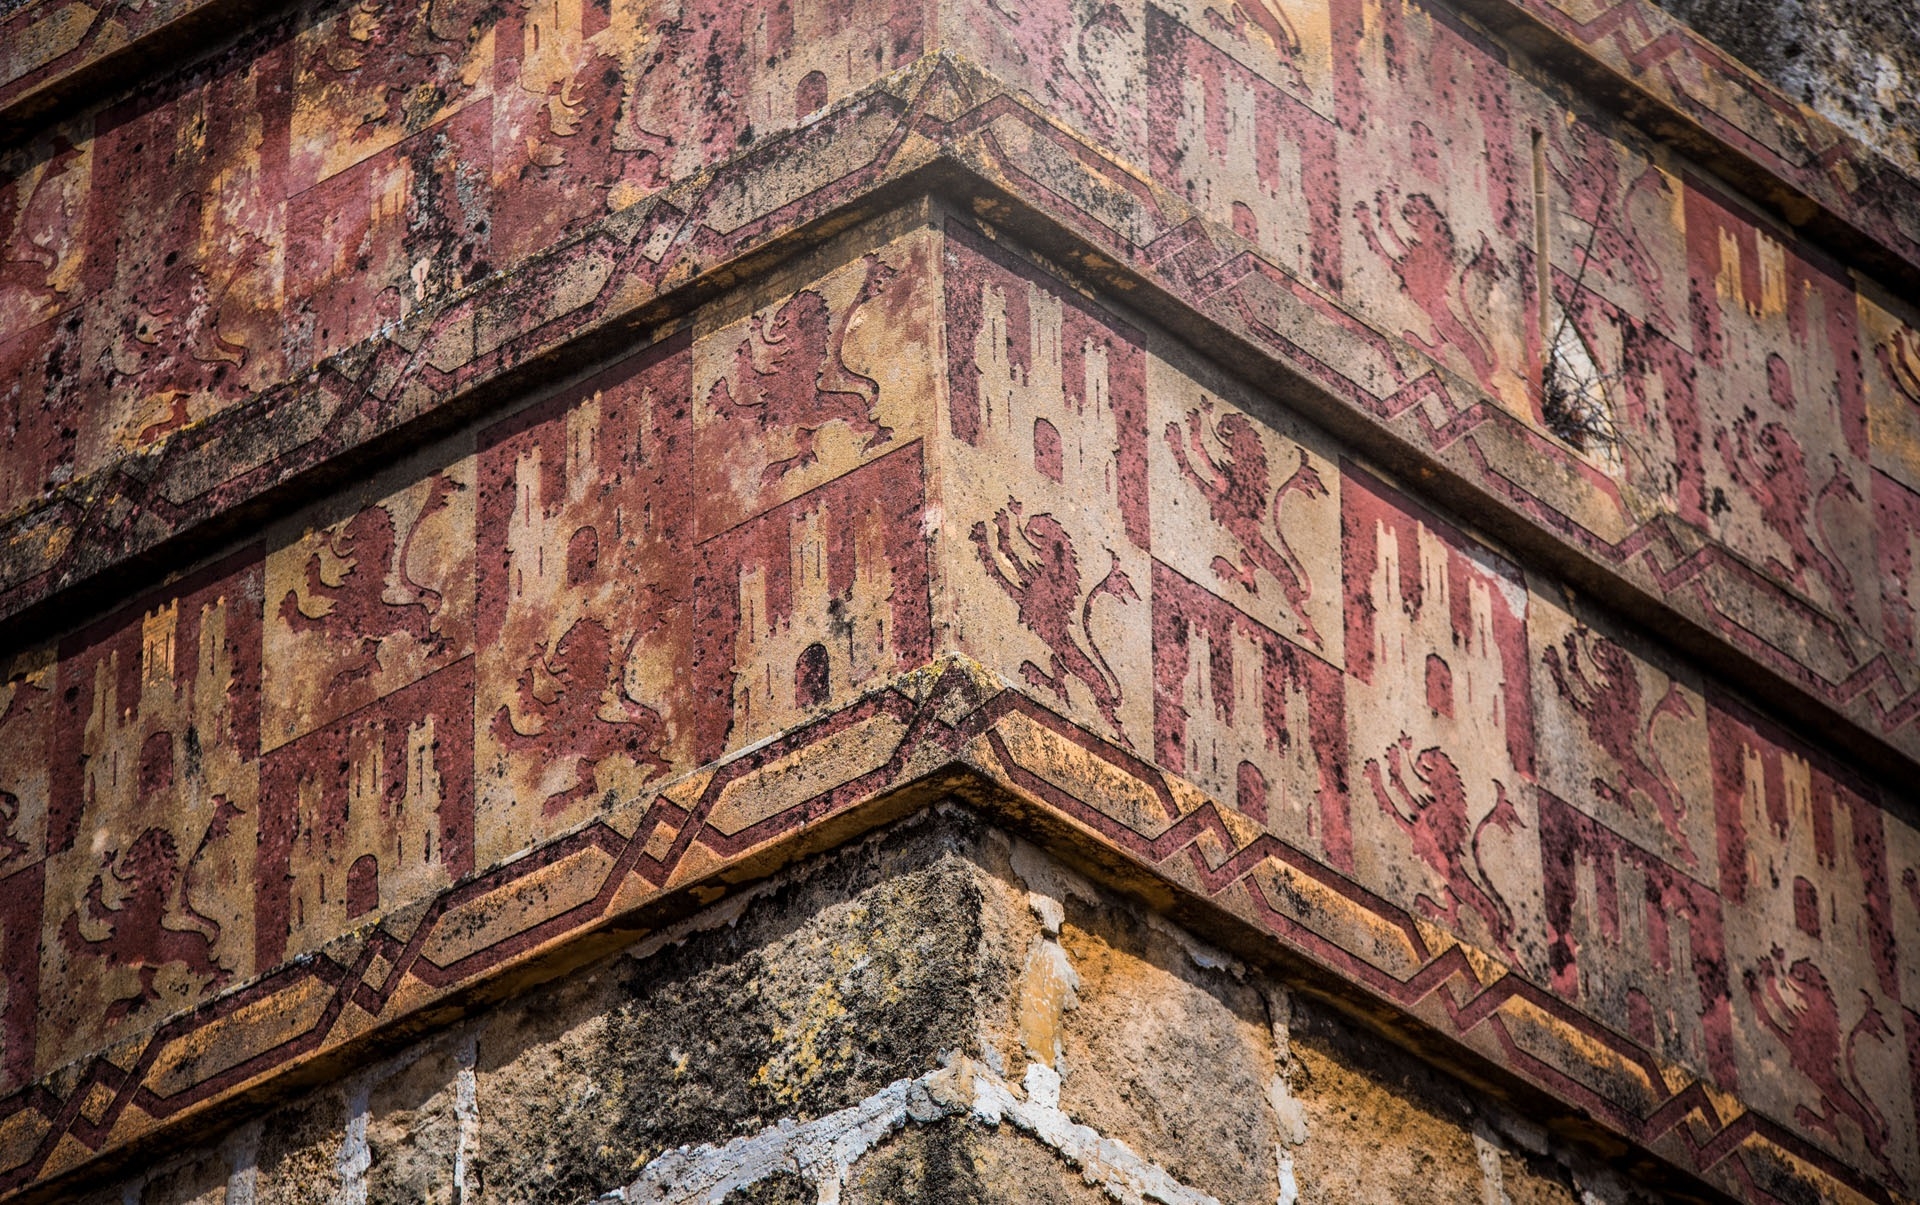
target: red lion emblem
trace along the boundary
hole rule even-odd
[[[543,811],[551,817],[589,794],[594,787],[593,768],[607,756],[623,751],[647,771],[648,780],[671,771],[671,763],[660,754],[669,741],[666,725],[660,712],[631,698],[621,680],[621,661],[615,661],[615,640],[605,625],[594,619],[577,620],[546,650],[536,653],[517,683],[516,698],[520,712],[538,726],[533,733],[523,732],[506,705],[496,710],[492,722],[493,738],[512,752],[532,751],[549,757],[568,752],[581,753],[575,784],[544,801]]]
[[[1431,918],[1458,930],[1460,907],[1469,907],[1481,916],[1503,954],[1517,962],[1511,943],[1513,912],[1486,876],[1479,845],[1486,829],[1493,826],[1506,833],[1524,825],[1505,793],[1504,786],[1496,780],[1497,805],[1470,830],[1465,786],[1457,766],[1445,752],[1434,746],[1413,754],[1411,737],[1404,733],[1386,752],[1387,780],[1383,785],[1379,759],[1369,759],[1364,770],[1379,807],[1408,836],[1416,853],[1445,881],[1445,904],[1422,892],[1414,902]],[[1410,788],[1401,768],[1406,761],[1422,791]]]
[[[1021,503],[1010,498],[1008,507],[998,511],[994,520],[995,538],[990,542],[985,521],[975,523],[970,534],[985,570],[1015,602],[1020,623],[1039,637],[1051,652],[1050,671],[1027,659],[1020,668],[1025,681],[1037,688],[1044,687],[1065,702],[1069,680],[1078,680],[1089,690],[1097,709],[1123,743],[1128,743],[1117,712],[1123,697],[1120,681],[1098,648],[1090,629],[1094,601],[1106,594],[1124,603],[1139,600],[1139,594],[1113,552],[1110,571],[1084,596],[1078,556],[1067,531],[1050,513],[1021,519]],[[1015,532],[1033,555],[1025,557],[1015,542]]]
[[[1504,270],[1485,234],[1464,269],[1458,265],[1459,249],[1454,231],[1437,204],[1426,194],[1411,194],[1401,203],[1397,216],[1408,232],[1403,236],[1395,230],[1393,210],[1383,190],[1372,207],[1357,201],[1353,211],[1365,243],[1374,254],[1387,262],[1401,282],[1401,289],[1430,319],[1437,341],[1429,341],[1412,331],[1403,332],[1404,338],[1437,359],[1446,347],[1454,347],[1466,358],[1482,386],[1490,383],[1497,365],[1492,344],[1475,315],[1478,307],[1468,293],[1469,280],[1476,275],[1488,280],[1499,279]],[[1376,207],[1379,214],[1377,229],[1373,213]]]
[[[1584,720],[1592,740],[1622,767],[1618,783],[1595,777],[1590,785],[1598,797],[1638,815],[1635,792],[1651,802],[1689,867],[1697,866],[1697,858],[1682,828],[1688,805],[1666,770],[1651,739],[1661,717],[1692,718],[1693,709],[1672,683],[1643,725],[1641,721],[1642,689],[1632,659],[1620,646],[1583,628],[1564,637],[1564,666],[1559,650],[1549,646],[1542,655],[1559,693]],[[1597,670],[1597,677],[1589,677],[1581,661],[1584,647],[1586,664]]]
[[[817,461],[816,443],[819,431],[833,421],[843,422],[854,434],[866,436],[865,451],[891,441],[893,430],[881,424],[872,412],[879,396],[879,382],[846,366],[843,353],[844,341],[855,315],[899,274],[872,254],[866,258],[866,274],[856,298],[836,323],[825,299],[812,289],[798,292],[764,320],[756,316],[750,323],[749,337],[736,348],[732,372],[714,383],[707,396],[715,411],[730,418],[756,412],[763,429],[791,431],[798,447],[792,456],[765,465],[761,483],[768,484]],[[760,349],[765,367],[756,362],[756,347]]]
[[[1824,486],[1815,493],[1806,454],[1799,440],[1779,420],[1759,424],[1750,411],[1714,439],[1727,472],[1758,504],[1762,521],[1789,547],[1792,565],[1770,557],[1771,572],[1803,590],[1809,569],[1818,576],[1847,615],[1856,619],[1855,584],[1846,564],[1828,553],[1834,542],[1825,527],[1823,511],[1835,498],[1846,497],[1859,503],[1860,497],[1837,454],[1829,454],[1834,471]],[[1797,409],[1788,365],[1778,354],[1768,354],[1767,365],[1770,397],[1777,411],[1791,414]],[[1809,512],[1827,549],[1822,549],[1808,529]]]
[[[108,1025],[116,1024],[160,999],[155,977],[164,966],[179,964],[217,990],[231,980],[232,972],[216,960],[214,948],[222,926],[195,910],[188,897],[193,861],[183,868],[175,838],[164,829],[151,827],[140,833],[122,856],[106,855],[103,875],[94,875],[79,908],[65,916],[59,934],[69,953],[96,955],[112,965],[137,968],[140,987],[135,995],[110,1003],[103,1016]],[[222,799],[200,849],[223,834],[238,810]],[[103,897],[108,874],[127,892],[119,905],[109,904]],[[97,939],[87,937],[80,928],[82,909],[88,922],[108,924],[107,935]],[[167,923],[171,917],[187,927]]]
[[[1248,418],[1233,412],[1220,419],[1212,431],[1229,455],[1224,462],[1215,462],[1202,443],[1203,415],[1211,413],[1211,403],[1187,413],[1189,456],[1177,425],[1169,422],[1164,434],[1182,473],[1207,499],[1213,520],[1235,538],[1242,550],[1239,565],[1224,557],[1215,557],[1211,567],[1219,580],[1236,582],[1250,593],[1257,594],[1256,571],[1263,569],[1277,580],[1305,638],[1318,647],[1322,641],[1303,604],[1312,596],[1312,583],[1304,567],[1290,547],[1279,525],[1283,498],[1296,491],[1310,499],[1328,496],[1328,490],[1302,448],[1298,468],[1268,497],[1270,470],[1264,443]],[[1270,544],[1266,535],[1270,521],[1274,539]]]
[[[1832,987],[1822,971],[1808,959],[1797,959],[1782,976],[1779,968],[1786,958],[1777,945],[1757,968],[1745,970],[1742,980],[1758,1020],[1784,1049],[1792,1066],[1818,1090],[1821,1106],[1817,1111],[1803,1104],[1795,1107],[1795,1120],[1808,1130],[1824,1132],[1836,1142],[1842,1141],[1838,1124],[1843,1116],[1857,1127],[1870,1153],[1899,1187],[1904,1187],[1885,1156],[1890,1127],[1858,1075],[1855,1048],[1863,1036],[1883,1043],[1895,1035],[1864,988],[1865,1012],[1843,1036],[1839,1009]]]
[[[323,579],[320,553],[309,556],[304,570],[308,605],[325,608],[314,615],[303,608],[298,592],[290,590],[280,600],[279,614],[290,630],[345,637],[354,650],[354,659],[334,673],[329,685],[334,690],[379,673],[381,644],[387,637],[406,632],[427,649],[438,653],[447,639],[440,629],[441,593],[409,577],[407,568],[416,534],[431,516],[451,506],[453,495],[465,487],[445,476],[434,477],[425,505],[402,540],[397,541],[393,514],[384,506],[374,505],[359,512],[336,531],[317,533],[334,557],[348,562],[347,581],[335,588]],[[389,565],[400,578],[405,592],[394,597],[384,584]]]

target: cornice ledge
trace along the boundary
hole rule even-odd
[[[1890,286],[1920,291],[1920,183],[1866,143],[1799,102],[1649,0],[1589,0],[1574,7],[1557,0],[1432,0],[1453,4],[1551,70],[1598,95],[1633,123],[1683,149],[1756,201]],[[187,62],[249,30],[293,13],[284,0],[33,0],[0,20],[0,142],[16,140],[46,122]]]
[[[1570,481],[1590,471],[1573,454],[1414,350],[1262,260],[1243,239],[1212,224],[973,65],[944,54],[928,56],[791,132],[615,214],[575,237],[246,402],[58,491],[30,510],[0,519],[0,617],[24,643],[255,530],[265,521],[486,412],[639,343],[675,333],[700,303],[887,213],[904,222],[930,221],[934,204],[998,225],[1101,297],[1135,308],[1300,412],[1542,567],[1683,648],[1694,660],[1870,764],[1905,775],[1920,754],[1920,671],[1665,513],[1608,536],[1581,526],[1567,500],[1536,495],[1504,472],[1515,455],[1563,460]],[[1758,607],[1790,618],[1808,636],[1796,654],[1756,637],[1736,617]]]
[[[1920,181],[1862,140],[1790,96],[1726,51],[1649,0],[1452,0],[1460,9],[1551,71],[1605,102],[1625,119],[1675,147],[1841,259],[1894,287],[1920,288]]]
[[[619,210],[562,243],[492,275],[240,403],[187,426],[0,518],[0,620],[26,639],[69,622],[75,610],[122,594],[129,576],[152,579],[246,531],[260,517],[321,494],[366,466],[418,446],[492,406],[545,387],[630,345],[670,336],[705,301],[860,224],[929,194],[946,161],[925,132],[931,77],[951,70],[931,55],[879,81],[806,125]]]
[[[21,1203],[61,1200],[152,1154],[203,1138],[243,1110],[255,1112],[498,1000],[602,958],[797,861],[944,801],[964,804],[1235,952],[1273,967],[1423,1055],[1517,1099],[1566,1136],[1604,1143],[1617,1161],[1623,1141],[1650,1181],[1697,1193],[1702,1182],[1741,1200],[1764,1200],[1744,1159],[1756,1155],[1819,1199],[1895,1205],[1896,1196],[1825,1151],[1524,977],[1493,954],[1471,947],[1267,832],[1258,822],[1067,719],[966,657],[946,656],[780,735],[615,806],[590,823],[349,934],[289,964],[0,1100],[0,1197]],[[807,775],[790,773],[802,757],[820,761]]]
[[[16,140],[35,127],[195,60],[247,28],[292,11],[296,7],[281,0],[30,0],[0,20],[0,143]]]

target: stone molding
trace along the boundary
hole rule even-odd
[[[788,863],[943,799],[959,798],[1110,884],[1140,896],[1215,940],[1307,976],[1305,981],[1437,1056],[1560,1102],[1570,1133],[1589,1125],[1741,1200],[1773,1200],[1785,1178],[1825,1200],[1893,1203],[1902,1199],[1797,1134],[1519,974],[1496,954],[1461,941],[1266,832],[1258,822],[1081,727],[961,656],[911,672],[839,709],[613,809],[603,817],[388,917],[0,1101],[0,1188],[22,1201],[47,1200],[278,1092],[322,1079],[485,1002],[567,972]]]
[[[1895,284],[1920,280],[1920,185],[1833,123],[1798,102],[1648,0],[1566,3],[1553,0],[1464,0],[1463,8],[1581,86],[1595,90],[1648,130],[1677,141],[1792,222],[1841,243],[1841,249]],[[125,0],[29,0],[0,23],[0,131],[28,129],[48,114],[148,77],[153,63],[174,61],[220,35],[277,13],[278,6],[258,0],[165,0],[135,4]]]
[[[1431,357],[1275,266],[1250,245],[963,60],[935,54],[729,163],[676,184],[314,368],[0,520],[0,616],[26,639],[125,592],[129,581],[215,548],[357,469],[422,443],[546,379],[576,371],[625,344],[662,337],[704,300],[856,225],[926,199],[1003,228],[1093,289],[1123,300],[1350,443],[1364,443],[1373,455],[1494,535],[1649,628],[1666,633],[1696,658],[1869,762],[1896,767],[1920,757],[1920,667],[1665,508],[1640,519],[1631,500],[1584,456],[1545,435]]]

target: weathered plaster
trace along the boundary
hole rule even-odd
[[[380,1200],[485,1164],[486,1065],[472,1045],[436,1047],[377,1083],[360,1061],[953,791],[1152,901],[1540,1097],[1665,1166],[1752,1201],[1800,1192],[1888,1201],[1920,1182],[1920,827],[1904,785],[1920,745],[1913,530],[1920,528],[1914,184],[1642,4],[1252,2],[1043,7],[1016,21],[999,5],[685,5],[651,26],[631,6],[303,8],[134,93],[61,109],[0,163],[0,363],[8,368],[0,607],[10,618],[0,719],[1,1187],[50,1194],[302,1082],[349,1076],[323,1165],[345,1198]],[[1216,959],[1139,921],[1076,914],[1075,889],[1031,880],[1002,1048],[946,1114],[875,1141],[907,1160],[1017,1158],[952,1134],[991,1118],[1113,1183],[1246,1200],[1326,1182],[1296,1066],[1280,994],[1250,980],[1135,997],[1129,978]],[[834,991],[779,1003],[724,975],[705,998],[773,1027],[726,1124],[783,1152],[824,1079],[920,1082],[955,1046],[863,1063]],[[12,117],[158,43],[149,28],[55,50],[0,86]],[[1506,1131],[1417,1118],[1400,1131],[1409,1150],[1433,1127],[1485,1200],[1507,1194]],[[616,1094],[628,1125],[683,1146],[707,1113],[631,1082]],[[1571,429],[1545,364],[1604,371],[1608,422]],[[810,956],[850,983],[891,952],[853,941]],[[1261,1104],[1258,1127],[1205,1109],[1219,1090]],[[419,1137],[425,1165],[387,1166],[374,1152]]]

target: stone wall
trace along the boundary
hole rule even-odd
[[[634,1201],[1031,1203],[1477,1200],[1493,1202],[1641,1202],[1661,1199],[1607,1168],[1599,1153],[1555,1135],[1552,1119],[1436,1071],[1325,1002],[1289,989],[1286,978],[1213,947],[958,806],[935,809],[791,871],[550,986],[498,1006],[83,1199],[151,1205],[341,1201],[506,1202]]]
[[[1920,10],[1897,0],[1663,0],[1663,6],[1788,92],[1900,163],[1910,174],[1920,167],[1920,137],[1911,114],[1920,86]]]
[[[853,1191],[1074,1171],[1060,1193],[1363,1198],[1434,1181],[1493,1202],[1610,1157],[1645,1191],[1894,1203],[1920,1183],[1920,733],[1920,180],[1643,0],[856,0],[253,5],[252,0],[33,1],[0,22],[0,898],[0,1192],[44,1200],[154,1169],[192,1135],[210,1176],[243,1196],[314,1181],[341,1199],[691,1191],[808,1193],[836,1142]],[[1036,887],[1042,859],[966,826],[1003,826],[1101,885]],[[816,860],[938,804],[941,822]],[[1335,1153],[1385,1127],[1397,1137],[1371,1165]]]
[[[1059,270],[1007,246],[998,228],[936,206],[912,206],[866,224],[699,309],[690,324],[363,477],[25,660],[5,763],[47,784],[12,878],[19,990],[7,999],[8,1051],[34,1158],[59,1168],[73,1116],[42,1104],[40,1082],[81,1103],[116,1081],[95,1124],[109,1149],[230,1103],[248,1083],[337,1064],[372,1034],[430,1016],[564,946],[576,961],[629,911],[679,909],[798,851],[798,834],[856,829],[885,817],[900,786],[965,768],[1027,795],[1122,854],[1489,1054],[1526,1037],[1516,1073],[1732,1188],[1779,1158],[1823,1186],[1844,1167],[1902,1182],[1917,1166],[1909,994],[1920,832],[1893,782],[1800,739],[1700,657],[1559,583],[1547,562],[1502,545],[1469,514],[1439,512],[1370,448],[1280,408],[1138,311],[1090,300]],[[1681,1117],[1733,1132],[1755,1165],[1702,1157]]]

